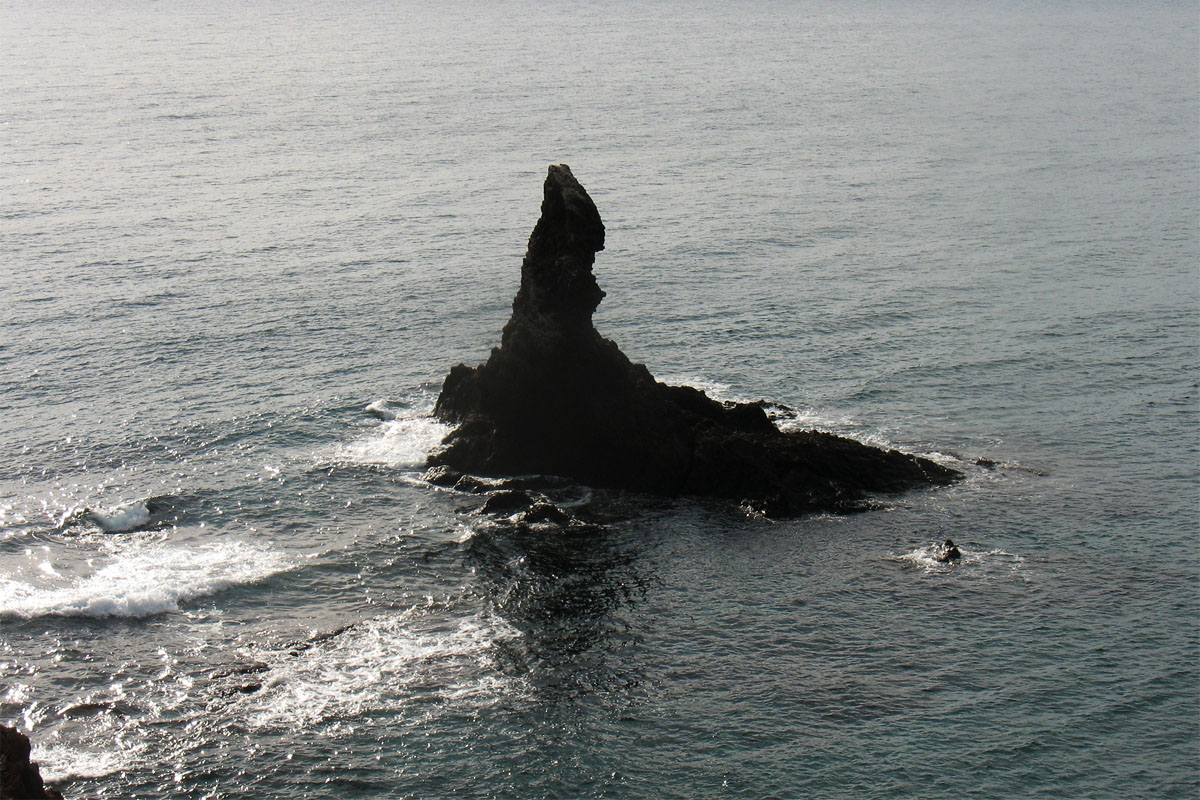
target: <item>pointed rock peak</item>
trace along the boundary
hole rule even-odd
[[[513,305],[513,322],[521,318],[542,327],[590,327],[592,314],[604,295],[591,272],[596,253],[604,247],[605,229],[595,205],[585,189],[574,177],[566,164],[550,166],[545,182],[541,216],[530,237],[521,272],[521,285]]]
[[[817,511],[851,511],[868,507],[870,494],[952,482],[960,474],[933,461],[814,431],[782,431],[766,416],[763,403],[721,403],[690,387],[671,387],[656,381],[645,366],[632,363],[614,343],[599,336],[590,317],[603,296],[591,272],[595,254],[604,246],[604,227],[594,204],[564,164],[548,169],[540,218],[530,238],[521,273],[521,284],[501,344],[480,367],[455,366],[446,378],[434,412],[439,419],[458,425],[429,460],[429,467],[445,466],[458,475],[558,475],[589,484],[673,495],[708,495],[731,499],[778,517]],[[431,472],[431,482],[445,476]]]

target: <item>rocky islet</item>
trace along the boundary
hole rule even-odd
[[[726,498],[771,516],[786,517],[821,511],[844,513],[868,508],[870,495],[949,483],[961,476],[956,470],[928,459],[818,431],[781,431],[764,410],[774,404],[718,402],[695,388],[658,383],[644,365],[632,363],[613,342],[602,337],[592,325],[592,314],[605,295],[592,272],[596,253],[604,249],[605,229],[594,202],[566,165],[552,165],[545,180],[541,215],[530,237],[512,314],[487,362],[477,367],[454,366],[446,378],[433,413],[440,419],[457,426],[427,464],[482,476],[541,474],[567,477],[591,485],[677,496],[692,495]]]

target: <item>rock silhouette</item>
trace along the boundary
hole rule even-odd
[[[483,476],[535,474],[565,476],[587,484],[671,495],[705,495],[738,501],[772,516],[792,516],[815,511],[849,512],[869,507],[868,496],[954,481],[960,473],[929,460],[816,431],[781,431],[766,414],[763,403],[721,403],[692,388],[658,383],[644,365],[632,363],[613,342],[601,337],[592,324],[592,314],[604,296],[592,272],[595,254],[604,248],[605,229],[594,203],[565,164],[549,167],[539,219],[530,237],[511,318],[503,329],[500,346],[481,367],[454,366],[445,381],[434,411],[438,419],[458,425],[428,462]]]
[[[0,798],[22,798],[54,800],[63,800],[63,795],[56,790],[45,787],[38,765],[30,760],[31,744],[27,737],[14,728],[0,725]]]

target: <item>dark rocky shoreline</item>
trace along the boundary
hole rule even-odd
[[[16,800],[63,800],[63,795],[56,790],[45,787],[38,764],[30,760],[31,744],[29,738],[14,728],[0,725],[0,798]]]
[[[632,363],[612,341],[602,338],[592,325],[592,314],[604,296],[591,271],[596,253],[604,248],[605,229],[594,203],[565,164],[549,167],[540,218],[531,234],[511,317],[488,361],[479,367],[455,366],[446,378],[434,412],[439,419],[458,425],[427,464],[487,476],[537,474],[564,476],[591,485],[670,495],[700,495],[730,499],[772,516],[785,517],[820,511],[844,513],[868,508],[870,495],[950,483],[961,476],[957,471],[924,458],[817,431],[782,432],[765,413],[766,403],[721,403],[691,387],[659,384],[644,365]]]

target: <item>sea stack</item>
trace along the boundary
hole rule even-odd
[[[701,495],[732,499],[773,516],[792,516],[817,511],[847,512],[864,509],[868,496],[954,481],[960,473],[930,460],[816,431],[781,431],[766,415],[762,404],[717,402],[695,388],[670,386],[657,382],[645,366],[632,363],[613,342],[601,337],[592,325],[592,314],[604,296],[592,272],[596,253],[604,248],[605,229],[594,203],[566,165],[553,165],[546,178],[540,218],[530,237],[511,317],[488,361],[479,367],[455,366],[446,378],[434,412],[439,419],[458,425],[428,462],[468,473],[491,476],[536,474],[563,476],[591,485],[670,495]]]

